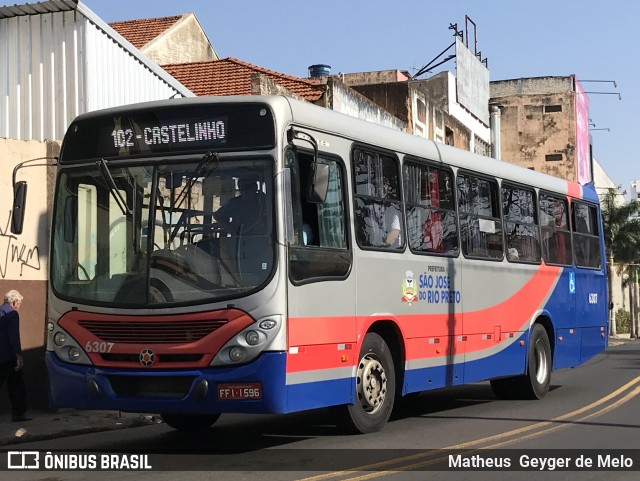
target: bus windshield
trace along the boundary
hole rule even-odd
[[[86,304],[131,307],[211,302],[242,296],[258,288],[270,278],[274,265],[273,158],[243,158],[225,159],[209,153],[199,158],[194,156],[169,163],[139,162],[134,166],[116,166],[105,161],[67,169],[61,172],[55,202],[51,271],[52,290],[61,298]]]

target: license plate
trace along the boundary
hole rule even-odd
[[[218,400],[254,400],[262,398],[262,392],[261,383],[245,383],[243,384],[228,383],[224,384],[218,384],[217,388],[218,390]]]

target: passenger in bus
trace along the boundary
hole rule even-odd
[[[389,204],[385,207],[384,214],[384,231],[385,229],[383,246],[388,248],[397,249],[402,245],[401,232],[401,224],[400,217],[401,213],[395,204]],[[389,182],[385,181],[384,186],[384,199],[395,199]]]
[[[399,248],[401,244],[400,230],[401,228],[399,212],[397,208],[393,205],[386,207],[384,216],[385,228],[385,233],[384,246],[391,248]]]
[[[550,237],[546,239],[547,258],[551,263],[562,264],[566,264],[570,263],[567,254],[567,242],[563,233],[556,231]]]
[[[443,252],[443,228],[442,223],[439,219],[439,214],[431,212],[425,221],[422,226],[423,241],[423,245],[426,250],[430,252]]]
[[[547,256],[545,257],[549,262],[559,264],[565,264],[570,263],[567,254],[567,240],[564,234],[560,229],[565,230],[569,227],[566,225],[565,206],[563,202],[559,201],[553,206],[553,210],[552,210],[554,218],[550,225],[553,229],[552,233],[545,240],[545,248],[547,252]]]
[[[266,215],[266,203],[265,194],[259,190],[257,180],[253,178],[245,178],[238,181],[239,196],[232,198],[224,205],[217,210],[213,215],[215,219],[229,234],[236,235],[240,234],[244,235],[251,234],[265,234],[267,222]]]

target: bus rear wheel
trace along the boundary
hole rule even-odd
[[[540,324],[534,324],[531,331],[530,338],[527,363],[528,366],[526,375],[491,380],[491,386],[494,393],[499,399],[542,399],[548,393],[550,386],[552,362],[552,357],[550,343],[548,335],[544,327]]]
[[[527,373],[521,382],[521,393],[523,398],[530,399],[542,399],[549,392],[551,376],[552,359],[550,343],[548,335],[544,327],[540,324],[534,324],[531,332],[528,355],[528,368]]]
[[[169,413],[162,413],[161,415],[164,422],[171,427],[178,430],[189,430],[189,431],[206,429],[215,423],[219,419],[220,415],[219,413],[213,414],[203,414]]]
[[[377,333],[369,333],[365,337],[360,353],[356,373],[355,404],[340,406],[340,426],[349,432],[362,434],[380,431],[389,419],[393,407],[395,395],[395,375],[393,358],[385,341]]]

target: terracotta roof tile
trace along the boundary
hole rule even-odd
[[[256,74],[263,74],[278,84],[305,99],[313,102],[321,98],[324,91],[323,82],[283,74],[242,61],[232,57],[228,57],[220,60],[208,62],[164,65],[164,69],[198,96],[251,95],[251,77]]]
[[[109,25],[133,45],[137,48],[140,49],[156,38],[185,16],[183,14],[178,16],[132,20],[109,23]]]

